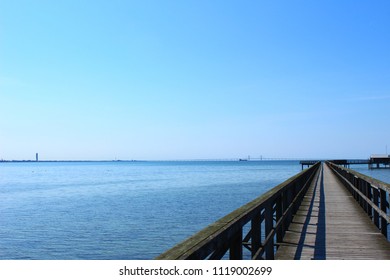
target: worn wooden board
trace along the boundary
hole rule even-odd
[[[351,195],[327,166],[323,165],[319,180],[310,187],[285,236],[276,253],[276,259],[342,259],[351,260],[360,259],[367,260],[390,259],[390,244],[374,225],[367,215]]]

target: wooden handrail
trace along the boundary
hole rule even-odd
[[[334,166],[336,166],[339,170],[343,170],[348,173],[350,173],[366,181],[371,184],[371,185],[384,190],[385,191],[390,193],[390,184],[384,182],[366,175],[358,172],[354,170],[346,168],[342,166],[329,162],[326,162]]]

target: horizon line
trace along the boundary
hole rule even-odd
[[[306,157],[298,158],[276,157],[266,157],[252,158],[254,157],[242,158],[238,157],[236,158],[214,158],[192,159],[105,159],[107,160],[101,159],[95,159],[97,160],[89,159],[70,159],[66,160],[62,159],[46,160],[12,160],[0,159],[0,162],[181,162],[187,162],[194,161],[192,162],[201,161],[251,161],[288,161],[311,160],[315,160],[322,161],[331,160],[335,160],[335,158],[310,158]],[[344,159],[355,160],[358,158],[341,158]],[[341,159],[340,157],[336,159]],[[368,157],[364,159],[369,159]]]

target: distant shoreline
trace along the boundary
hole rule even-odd
[[[69,163],[76,162],[144,162],[144,160],[38,160],[40,161],[32,160],[0,160],[0,163],[4,162],[5,163],[46,163],[65,162],[71,162]]]
[[[200,162],[204,161],[209,162],[221,162],[225,161],[232,162],[248,162],[271,161],[294,161],[305,160],[303,159],[299,159],[277,158],[270,158],[254,159],[256,158],[251,159],[233,158],[228,158],[226,159],[172,159],[152,160],[154,159],[148,160],[38,160],[40,161],[32,160],[0,160],[0,163],[54,163],[61,162],[65,163],[67,162],[71,163],[84,162],[92,162],[90,163],[97,162]]]

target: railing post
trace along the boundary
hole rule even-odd
[[[270,236],[270,234],[273,229],[273,203],[270,202],[266,204],[265,211],[265,234],[266,238]],[[274,238],[272,237],[265,246],[265,249],[266,259],[274,259]]]
[[[283,197],[281,196],[284,194],[282,194],[277,198],[276,203],[276,224],[282,218],[283,214],[283,205],[282,201]],[[284,235],[284,231],[283,224],[278,228],[276,237],[277,243],[282,242],[283,237]]]
[[[289,186],[286,191],[285,193],[286,195],[286,201],[285,199],[286,205],[285,203],[286,210],[289,207],[293,200],[292,192],[292,188]],[[290,210],[287,214],[286,220],[287,224],[288,227],[290,223],[291,223],[293,215],[292,210],[291,208]]]
[[[289,206],[288,201],[288,192],[286,191],[285,190],[282,194],[282,209],[283,213],[287,210]],[[287,213],[286,217],[284,219],[282,227],[284,229],[283,232],[286,230],[291,222],[291,217],[290,213]]]
[[[231,242],[231,245],[229,251],[229,258],[232,260],[242,260],[243,258],[243,253],[242,240],[243,236],[242,229],[241,227],[236,234],[234,236]]]
[[[261,210],[259,210],[258,213],[256,213],[254,217],[251,221],[251,227],[252,233],[251,240],[252,258],[253,258],[258,250],[261,246]]]
[[[363,180],[362,179],[357,177],[358,183],[360,187],[362,195],[363,194],[367,199],[367,182]],[[368,205],[367,201],[363,198],[362,199],[362,206],[365,212],[368,214]]]
[[[296,183],[295,181],[292,187],[292,199],[290,203],[292,202],[297,195],[298,191],[299,192],[298,188],[300,184],[301,180],[297,180]],[[292,214],[295,215],[298,209],[298,205],[296,204],[295,203],[292,207]]]
[[[370,183],[369,183],[365,181],[366,191],[367,198],[371,201],[372,201],[372,193],[373,189]],[[372,218],[373,215],[372,210],[373,210],[371,205],[367,203],[367,213],[368,213],[370,218]]]
[[[377,188],[373,188],[373,201],[375,205],[379,207],[379,190]],[[374,208],[374,214],[373,218],[375,226],[378,228],[379,228],[379,214]]]
[[[363,193],[362,186],[361,186],[359,178],[353,175],[353,183],[354,181],[353,185],[357,188],[360,193]],[[364,200],[362,196],[358,193],[357,192],[359,204],[364,210]]]
[[[387,197],[386,191],[381,189],[380,192],[380,202],[381,210],[385,213],[387,213],[387,202],[386,195]],[[386,236],[387,239],[387,222],[385,218],[381,216],[381,230],[382,234]]]
[[[360,204],[360,197],[358,192],[354,189],[353,188],[353,192],[355,200]],[[358,191],[359,189],[357,185],[356,187],[356,184],[354,182],[354,178],[355,178],[353,174],[352,181],[350,178],[350,182],[354,185],[352,186],[355,186]]]

